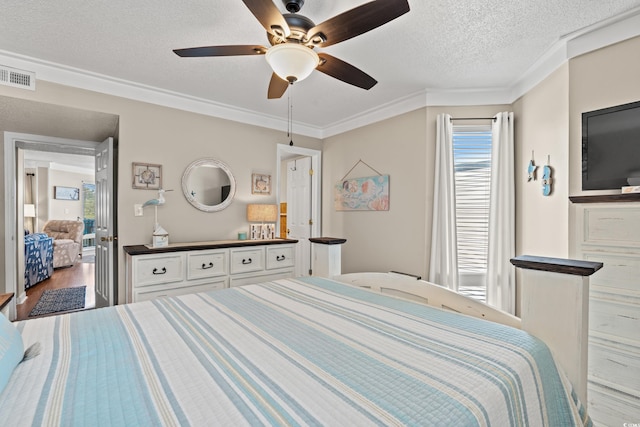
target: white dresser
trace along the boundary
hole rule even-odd
[[[298,240],[284,239],[254,241],[220,241],[173,244],[163,248],[150,248],[145,245],[125,246],[126,260],[126,303],[137,302],[164,296],[174,296],[244,285],[294,276],[295,268],[295,245]]]
[[[603,262],[603,268],[591,277],[589,308],[588,391],[588,411],[597,426],[621,426],[625,423],[640,423],[640,203],[613,203],[582,203],[576,205],[576,256],[586,260]]]

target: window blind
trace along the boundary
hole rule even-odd
[[[488,234],[490,191],[492,131],[490,126],[453,126],[453,140],[455,180],[458,257],[459,271],[462,285],[484,286],[483,278],[487,267]]]

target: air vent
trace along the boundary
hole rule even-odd
[[[33,90],[35,90],[35,73],[33,72],[25,71],[12,68],[6,66],[0,65],[0,85],[10,86],[15,87]]]

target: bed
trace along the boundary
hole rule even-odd
[[[549,350],[541,341],[519,329],[377,293],[328,279],[312,277],[280,280],[210,292],[149,301],[14,323],[17,336],[35,357],[17,364],[0,396],[0,413],[6,425],[311,425],[556,426],[591,425],[566,376],[557,368]]]

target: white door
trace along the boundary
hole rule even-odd
[[[305,157],[292,160],[287,163],[287,218],[288,238],[300,240],[296,246],[296,276],[309,276],[311,267],[311,248],[309,240],[311,236],[312,225],[311,202],[311,182],[312,178],[311,157]]]
[[[114,305],[114,287],[116,262],[115,258],[117,238],[114,234],[114,219],[111,213],[115,214],[114,208],[113,145],[113,138],[108,138],[96,148],[95,165],[96,199],[95,242],[96,247],[95,290],[95,296],[96,308]]]

